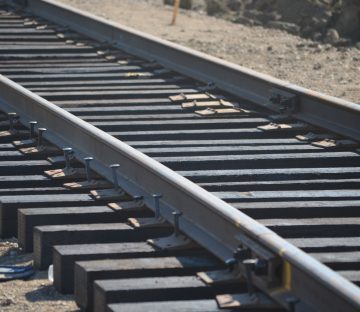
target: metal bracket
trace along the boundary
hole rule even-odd
[[[265,131],[274,131],[295,130],[309,130],[309,128],[313,128],[309,125],[301,122],[297,122],[297,123],[290,124],[286,124],[270,123],[266,125],[256,127],[259,129]]]
[[[201,107],[199,108],[207,107],[218,108],[220,107],[233,108],[237,105],[239,105],[237,103],[233,103],[222,99],[215,101],[207,101],[199,102],[196,100],[194,100],[190,102],[185,102],[181,104],[182,108],[187,109]]]
[[[268,250],[260,245],[253,239],[243,234],[238,234],[236,237],[241,244],[242,248],[246,248],[251,251],[252,258],[254,258],[254,262],[253,271],[256,276],[262,278],[266,284],[267,287],[273,287],[281,283],[281,277],[279,274],[279,267],[281,266],[282,262],[278,255]]]
[[[207,108],[207,109],[196,111],[194,112],[198,115],[207,117],[207,116],[232,115],[236,114],[237,115],[245,113],[249,113],[239,108],[223,108],[217,109],[211,108]]]
[[[217,89],[216,88],[216,86],[214,82],[211,81],[206,84],[206,85],[198,87],[199,91],[206,92],[213,90]]]
[[[171,96],[168,98],[173,102],[182,102],[186,101],[203,100],[209,100],[207,99],[217,100],[224,99],[224,97],[223,96],[215,95],[205,92],[206,93],[187,94],[182,93],[177,95]]]
[[[181,233],[180,230],[179,220],[183,213],[179,211],[173,211],[172,214],[174,218],[174,233],[168,237],[164,237],[155,239],[151,239],[147,241],[151,245],[163,250],[177,250],[192,249],[197,247],[196,243]]]
[[[107,204],[108,206],[109,207],[115,211],[141,211],[145,209],[146,209],[146,207],[143,201],[143,196],[134,196],[134,200],[130,201],[118,202],[109,203]]]
[[[238,308],[245,309],[255,309],[256,311],[259,309],[264,309],[269,310],[273,309],[278,311],[281,307],[267,296],[259,292],[255,292],[252,296],[247,293],[235,294],[229,294],[217,295],[216,298],[218,305],[221,309],[234,309]]]
[[[232,283],[244,280],[242,273],[242,271],[237,267],[236,269],[230,270],[221,270],[202,272],[198,272],[197,275],[202,281],[208,285],[221,284]]]
[[[329,139],[329,138],[333,139],[337,137],[335,134],[323,133],[316,133],[310,132],[304,135],[297,135],[296,138],[297,140],[307,142],[319,141],[325,139]]]
[[[58,155],[62,154],[61,150],[54,146],[44,145],[43,138],[43,133],[48,130],[45,128],[38,128],[38,132],[37,145],[35,146],[26,147],[22,148],[19,149],[20,152],[26,155],[36,154],[57,155]]]
[[[165,219],[161,218],[157,218],[151,217],[153,218],[129,218],[128,221],[131,226],[135,228],[158,227],[170,227],[170,225]]]
[[[139,78],[142,77],[150,77],[151,75],[150,73],[140,72],[127,72],[125,75],[125,77]]]
[[[45,171],[44,172],[45,175],[53,179],[62,180],[68,180],[81,179],[86,178],[86,173],[85,169],[81,168],[72,168],[69,170],[61,169],[57,169]]]
[[[96,200],[125,200],[130,199],[130,196],[127,194],[125,192],[119,185],[117,175],[117,169],[121,166],[118,164],[113,164],[109,166],[111,168],[113,177],[113,188],[111,189],[95,190],[91,190],[90,193]],[[90,180],[88,176],[88,181]]]
[[[30,126],[29,139],[21,140],[17,140],[12,142],[15,147],[28,147],[32,146],[36,143],[35,132],[35,127],[37,124],[37,122],[35,121],[30,121],[29,124]]]
[[[310,144],[317,147],[328,148],[334,148],[345,147],[349,148],[358,147],[359,145],[358,143],[352,140],[346,139],[339,139],[339,140],[327,138],[326,139],[319,141],[314,141]]]
[[[172,71],[166,68],[161,68],[153,70],[154,74],[157,75],[164,75],[172,73]]]
[[[87,181],[74,182],[64,183],[63,186],[64,187],[68,189],[103,189],[108,188],[112,184],[105,180],[95,180],[93,179],[89,181],[85,180]]]
[[[155,216],[150,218],[129,218],[128,221],[132,226],[137,228],[142,227],[162,227],[166,226],[166,227],[170,226],[170,224],[166,222],[166,220],[161,216],[160,205],[160,198],[162,198],[162,194],[153,194],[152,196],[154,200],[155,212]]]
[[[282,114],[286,114],[289,115],[296,112],[298,108],[298,103],[299,99],[297,95],[278,89],[274,88],[269,91],[271,92],[270,93],[269,102],[267,106],[271,109],[276,111]]]
[[[1,124],[2,122],[1,126],[9,126],[9,129],[4,131],[0,131],[0,137],[6,137],[15,138],[23,135],[27,133],[24,131],[20,131],[14,127],[17,125],[19,125],[19,117],[16,113],[12,112],[8,112],[7,115],[8,120],[6,121],[2,121]]]
[[[47,159],[50,163],[55,165],[64,164],[65,162],[65,157],[63,156],[55,156],[53,157],[48,157]]]
[[[36,146],[20,148],[19,151],[24,154],[27,155],[41,154],[50,155],[61,155],[61,151],[57,148],[53,146],[48,146],[44,145],[46,146],[42,146],[38,147]]]
[[[166,237],[159,238],[155,239],[151,239],[147,240],[148,243],[153,246],[159,249],[164,250],[178,250],[193,249],[199,246],[193,241],[189,238],[183,235],[177,235],[173,234],[173,235]]]
[[[130,198],[131,197],[127,194],[121,189],[104,189],[100,190],[91,190],[90,193],[96,200],[116,200],[114,201],[121,200],[129,200]]]

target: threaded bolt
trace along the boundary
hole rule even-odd
[[[46,130],[47,132],[47,129],[45,128],[38,128],[38,139],[37,148],[39,149],[43,147],[43,135]]]
[[[154,198],[155,208],[155,217],[156,219],[160,219],[161,218],[160,207],[160,198],[162,198],[162,194],[153,194],[152,197]]]
[[[30,126],[30,138],[31,140],[35,138],[35,126],[37,125],[37,121],[31,121],[29,122]]]
[[[84,159],[85,163],[85,167],[87,180],[89,183],[92,179],[92,177],[90,163],[93,159],[93,157],[85,157]]]
[[[113,181],[114,188],[115,190],[119,190],[120,188],[118,181],[117,172],[116,173],[117,169],[121,166],[118,164],[113,164],[108,167],[110,167],[112,171]]]

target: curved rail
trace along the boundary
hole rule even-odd
[[[161,191],[163,195],[161,203],[161,215],[172,223],[172,212],[180,210],[183,214],[180,220],[180,230],[224,261],[232,257],[235,250],[249,239],[255,244],[252,248],[255,255],[258,249],[264,249],[273,255],[276,260],[280,261],[278,265],[283,269],[274,277],[279,282],[270,284],[266,277],[257,277],[253,280],[257,286],[281,304],[287,308],[286,297],[295,296],[301,299],[296,311],[358,311],[360,307],[360,289],[331,270],[289,243],[268,229],[215,196],[154,160],[111,136],[20,86],[3,76],[0,76],[0,107],[6,111],[16,111],[24,124],[32,119],[49,129],[47,139],[59,146],[72,146],[79,156],[90,155],[97,159],[93,168],[109,179],[112,175],[107,165],[117,162],[121,164],[121,174],[118,178],[122,186],[128,193],[144,195],[144,200],[148,206],[154,209],[150,194]]]
[[[223,90],[249,101],[276,111],[285,111],[296,118],[354,139],[360,141],[360,105],[307,89],[246,68],[205,54],[130,28],[81,11],[53,1],[45,0],[27,0],[27,8],[37,15],[70,28],[101,42],[106,42],[127,52],[149,60],[154,60],[166,67],[180,73],[207,83],[210,81]],[[294,97],[294,106],[289,110],[280,103],[274,103],[270,100],[274,94],[274,88],[285,91],[290,97]]]
[[[180,210],[183,214],[179,221],[181,231],[225,261],[233,257],[233,253],[238,247],[251,241],[253,254],[261,257],[261,250],[270,256],[268,261],[281,268],[272,276],[261,276],[253,279],[257,286],[285,307],[288,307],[287,299],[294,296],[300,299],[295,311],[358,311],[360,307],[360,289],[284,240],[268,229],[213,195],[164,166],[104,132],[68,113],[7,79],[0,76],[0,106],[7,111],[16,111],[24,124],[33,118],[50,130],[47,138],[58,146],[72,146],[79,157],[91,155],[96,159],[93,168],[109,179],[112,175],[107,165],[117,162],[122,165],[119,181],[124,189],[132,195],[144,194],[146,204],[154,210],[150,194],[160,192],[164,195],[161,201],[161,215],[172,223],[172,212]],[[106,41],[128,52],[150,60],[154,59],[165,66],[184,74],[205,82],[212,81],[222,89],[250,101],[277,111],[283,110],[295,117],[356,139],[360,141],[359,105],[317,93],[206,55],[79,11],[52,1],[27,0],[27,8],[37,15],[69,27],[81,33],[100,41]],[[284,96],[290,98],[291,106],[287,108],[270,100],[274,92],[273,88],[288,92]],[[194,64],[191,68],[187,67],[189,63]]]

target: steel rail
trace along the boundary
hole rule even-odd
[[[40,125],[48,128],[46,138],[59,147],[72,146],[79,158],[90,155],[96,159],[92,168],[110,180],[111,172],[108,165],[112,163],[121,163],[119,181],[124,190],[133,195],[143,195],[145,203],[154,210],[151,194],[161,192],[163,196],[161,203],[161,215],[173,224],[172,212],[180,210],[183,214],[179,221],[181,231],[224,261],[233,257],[233,252],[244,243],[244,237],[251,239],[257,247],[264,248],[280,258],[282,270],[279,274],[280,283],[272,286],[267,285],[262,278],[254,276],[254,281],[257,286],[281,304],[287,308],[286,298],[294,296],[300,299],[296,311],[358,311],[360,307],[360,289],[311,257],[287,242],[276,234],[210,193],[161,164],[117,139],[27,90],[3,76],[0,76],[0,106],[3,111],[16,111],[24,124],[31,120],[37,120]]]
[[[132,194],[145,194],[147,204],[151,207],[150,193],[160,191],[165,195],[162,204],[162,213],[165,218],[172,222],[171,211],[180,210],[185,213],[180,222],[181,230],[207,248],[223,260],[230,258],[237,246],[243,244],[243,238],[238,236],[241,232],[254,240],[254,245],[258,244],[281,256],[283,263],[282,284],[275,287],[266,287],[260,279],[256,279],[256,285],[286,306],[285,298],[291,294],[301,298],[301,303],[297,306],[296,311],[323,310],[329,311],[329,306],[334,310],[350,310],[357,309],[359,305],[358,289],[350,283],[346,283],[333,272],[314,260],[282,240],[276,235],[215,197],[204,191],[200,192],[194,185],[155,162],[148,163],[149,158],[144,158],[125,145],[119,150],[116,145],[100,132],[85,131],[85,135],[81,135],[81,140],[74,139],[68,140],[69,135],[83,131],[82,126],[78,128],[76,119],[70,126],[63,115],[54,115],[51,110],[38,110],[34,108],[36,101],[29,101],[34,103],[27,108],[23,107],[17,112],[22,112],[24,123],[29,119],[41,120],[42,124],[55,132],[48,137],[59,146],[70,145],[77,147],[78,155],[91,155],[99,158],[95,168],[109,178],[106,164],[119,161],[124,166],[121,179],[126,190]],[[110,39],[112,44],[139,56],[149,59],[155,59],[160,63],[177,71],[204,81],[212,80],[225,90],[261,105],[269,106],[270,87],[275,87],[290,91],[285,85],[277,80],[215,59],[114,24],[104,23],[99,18],[97,21],[77,10],[70,10],[46,1],[28,1],[29,7],[35,14],[60,23],[101,41]],[[313,95],[305,94],[302,88],[294,87],[298,90],[297,107],[293,116],[300,115],[307,118],[297,117],[308,121],[312,119],[314,123],[358,139],[358,125],[352,123],[359,119],[358,108],[355,104],[342,101],[317,94]],[[189,70],[183,62],[198,59],[201,65]],[[349,127],[345,128],[333,117],[336,111],[340,117],[345,118]],[[323,117],[312,110],[316,106],[320,113],[325,107],[330,116]],[[241,83],[242,87],[233,87],[236,80]],[[314,104],[310,105],[308,97],[314,100]],[[304,101],[310,106],[304,110]],[[37,111],[35,115],[29,112],[29,109]],[[124,44],[124,40],[117,42],[122,38],[130,41]],[[96,23],[102,23],[99,31]],[[319,270],[318,274],[313,274],[313,270]],[[350,113],[355,119],[348,119]],[[244,92],[244,86],[250,88]],[[64,132],[63,127],[70,128]],[[219,79],[223,74],[225,79]],[[36,10],[37,5],[42,8]],[[150,54],[147,48],[152,49]],[[72,20],[66,20],[66,16]],[[304,90],[308,93],[313,91]]]
[[[296,118],[354,139],[360,141],[360,105],[313,91],[275,78],[219,59],[205,54],[130,28],[95,16],[56,2],[47,0],[26,0],[27,10],[33,11],[36,15],[68,27],[96,40],[107,43],[140,57],[150,60],[154,60],[166,67],[178,72],[206,83],[210,81],[216,84],[219,88],[244,99],[276,111],[283,111],[284,107],[274,105],[270,100],[273,95],[273,88],[285,91],[294,96],[294,107],[287,112]],[[24,2],[13,0],[12,2]]]

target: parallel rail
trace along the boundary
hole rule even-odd
[[[121,169],[118,177],[121,187],[131,195],[142,194],[147,206],[155,210],[151,194],[161,192],[163,196],[161,203],[161,215],[170,223],[174,222],[172,213],[180,210],[183,214],[179,220],[181,231],[225,262],[230,259],[238,248],[251,242],[250,248],[255,256],[263,257],[265,253],[280,270],[275,273],[276,283],[270,283],[267,277],[254,277],[255,285],[279,303],[285,308],[289,307],[288,299],[292,297],[300,298],[300,302],[296,306],[296,311],[330,311],[328,310],[357,311],[360,307],[360,291],[357,287],[314,259],[229,204],[151,158],[145,155],[101,130],[18,85],[2,75],[0,79],[1,107],[5,112],[15,111],[20,115],[23,125],[32,119],[49,129],[48,140],[60,147],[69,146],[73,147],[79,160],[90,155],[96,159],[93,168],[111,181],[111,172],[108,166],[112,163],[121,163]],[[29,0],[26,8],[36,15],[66,26],[82,34],[99,41],[107,41],[114,47],[118,47],[131,54],[150,60],[154,60],[166,67],[201,81],[213,81],[219,89],[253,103],[273,110],[287,113],[294,117],[354,139],[360,140],[359,109],[358,105],[299,88],[187,49],[100,19],[52,2]],[[292,99],[287,107],[269,100],[274,88],[281,89]],[[35,89],[36,77],[26,76],[22,78],[10,73],[21,83]],[[353,167],[345,166],[346,169],[357,171],[357,153],[344,151],[344,157],[351,156]],[[57,102],[56,93],[52,92],[47,95],[45,90],[45,96],[52,97]],[[239,263],[239,270],[244,274],[245,268]],[[181,171],[182,166],[175,163],[174,167]],[[232,194],[227,193],[223,198],[231,199]],[[193,64],[190,69],[186,64]],[[163,156],[163,162],[168,163]],[[16,52],[12,58],[16,59]]]

